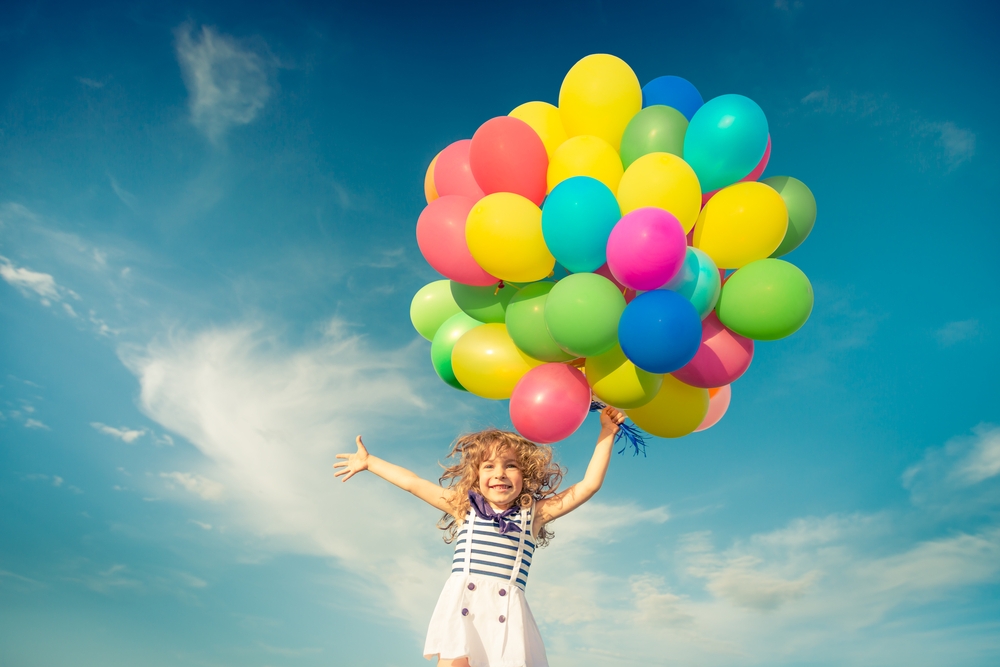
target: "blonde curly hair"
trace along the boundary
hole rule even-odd
[[[470,508],[468,490],[479,491],[479,466],[494,455],[509,449],[513,451],[523,478],[522,492],[513,503],[523,508],[530,507],[533,502],[554,495],[559,487],[565,470],[552,461],[552,447],[535,444],[515,433],[492,428],[486,430],[461,436],[455,440],[447,458],[458,460],[453,466],[443,466],[444,472],[438,481],[443,484],[447,480],[447,487],[455,492],[453,514],[447,513],[438,521],[438,527],[445,531],[444,542],[449,543],[453,542]],[[537,535],[538,546],[545,546],[554,534],[544,525]]]

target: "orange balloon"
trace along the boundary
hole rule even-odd
[[[434,170],[440,151],[433,159],[430,164],[425,175],[424,186],[425,197],[428,204],[439,197],[434,182]]]

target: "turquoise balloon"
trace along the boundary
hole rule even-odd
[[[714,98],[701,106],[691,119],[684,138],[683,158],[692,168],[698,177],[703,192],[710,192],[734,183],[750,174],[762,158],[767,147],[769,132],[766,118],[760,107],[750,99],[741,95],[729,94]]]
[[[459,312],[448,319],[439,327],[432,340],[431,355],[432,364],[439,377],[449,385],[456,389],[467,391],[456,378],[452,367],[451,356],[454,346],[465,333],[483,324],[484,323],[471,317],[463,312]]]
[[[504,323],[507,306],[518,289],[512,285],[505,283],[503,287],[499,287],[499,283],[487,286],[473,286],[450,281],[451,294],[455,302],[463,312],[482,323]]]
[[[721,290],[721,279],[717,266],[707,253],[697,248],[688,247],[686,253],[684,262],[675,277],[666,283],[663,288],[673,291],[685,297],[692,303],[702,320],[706,318],[716,306]]]
[[[596,179],[584,176],[577,176],[562,181],[549,193],[542,207],[542,231],[546,246],[558,262],[572,273],[593,272],[607,262],[606,253],[607,242],[612,229],[621,217],[621,211],[615,196],[608,187]]]

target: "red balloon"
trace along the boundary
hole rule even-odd
[[[580,427],[588,415],[591,402],[591,389],[583,373],[573,366],[560,363],[547,363],[531,369],[520,379],[514,388],[510,400],[510,416],[515,429],[525,438],[537,443],[551,443],[567,438]]]
[[[747,370],[753,357],[754,341],[738,334],[723,326],[714,311],[702,322],[703,332],[700,347],[692,360],[686,365],[671,374],[679,380],[694,387],[707,388],[721,387],[730,384],[737,379]]]
[[[465,232],[466,220],[475,203],[471,198],[454,195],[444,195],[428,204],[418,218],[416,233],[418,245],[427,262],[437,271],[451,280],[468,285],[485,286],[497,283],[498,279],[485,271],[473,258],[467,244]]]
[[[441,151],[437,158],[434,171],[434,185],[439,196],[450,195],[458,195],[470,198],[477,201],[486,195],[474,177],[469,162],[469,152],[472,140],[461,140],[453,143]]]
[[[509,116],[501,116],[486,121],[473,136],[469,153],[469,162],[476,181],[485,193],[508,192],[521,195],[540,207],[546,195],[547,183],[548,156],[542,141],[536,132],[525,121]]]
[[[771,139],[769,134],[765,152],[761,160],[751,173],[739,180],[739,182],[757,181],[763,173],[768,163],[771,151]],[[702,209],[707,203],[719,190],[717,190],[702,194]]]

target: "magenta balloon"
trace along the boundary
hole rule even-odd
[[[626,304],[630,303],[638,294],[635,290],[626,288],[613,275],[608,267],[607,262],[593,272],[608,279],[622,291],[626,301]]]
[[[700,425],[694,430],[697,432],[705,430],[716,424],[725,414],[731,402],[731,386],[727,385],[720,388],[714,396],[710,397],[708,413]]]
[[[456,282],[474,286],[485,286],[497,283],[499,279],[486,272],[473,258],[466,242],[465,227],[467,217],[475,203],[471,198],[454,195],[444,195],[428,204],[418,218],[416,233],[418,245],[427,262],[442,275]]]
[[[769,134],[765,152],[761,160],[751,173],[744,177],[738,182],[758,181],[760,177],[763,173],[768,163],[771,151],[771,139]],[[704,207],[707,203],[720,189],[702,194],[702,207]]]
[[[580,427],[588,414],[591,402],[591,390],[583,373],[570,365],[558,363],[547,363],[529,370],[516,384],[510,397],[510,416],[515,429],[527,439],[537,443],[551,443],[567,438]]]
[[[436,160],[433,177],[435,188],[439,196],[452,195],[465,196],[477,201],[486,195],[474,178],[470,163],[470,154],[471,140],[460,140],[451,144],[441,151]]]
[[[692,360],[682,368],[672,373],[674,377],[688,385],[703,388],[715,388],[730,384],[741,376],[748,368],[753,357],[754,344],[753,340],[741,336],[722,325],[714,311],[702,322],[703,332],[700,347]]]
[[[607,265],[619,283],[629,288],[639,290],[655,290],[674,277],[683,263],[687,247],[686,235],[680,222],[670,213],[660,208],[644,207],[632,211],[621,218],[610,233],[607,248]]]

